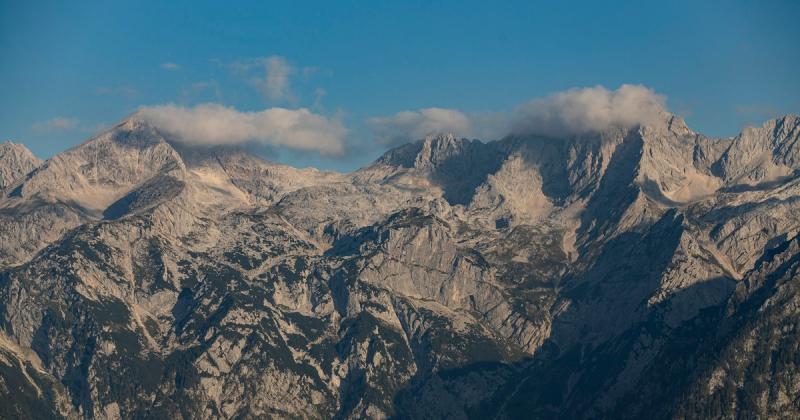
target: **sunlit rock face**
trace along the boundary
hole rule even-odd
[[[0,144],[0,189],[4,189],[8,187],[41,164],[41,160],[35,157],[32,152],[23,145],[14,143],[10,141],[6,141]]]
[[[136,117],[42,163],[20,144],[3,143],[0,152],[0,418],[440,418],[735,418],[800,416],[798,354],[800,230],[800,120],[793,115],[770,121],[728,140],[693,133],[678,116],[666,115],[652,124],[565,137],[513,136],[489,143],[441,134],[395,148],[368,166],[347,175],[275,164],[233,148],[191,148],[175,142]]]

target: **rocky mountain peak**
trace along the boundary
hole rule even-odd
[[[158,143],[167,142],[167,140],[161,132],[153,125],[147,121],[135,115],[130,117],[103,133],[93,139],[95,142],[110,141],[130,147],[145,147]]]
[[[786,115],[768,120],[762,125],[763,128],[775,130],[775,133],[784,136],[784,137],[797,130],[798,126],[800,126],[800,115],[794,114],[786,114]]]
[[[687,125],[684,119],[677,115],[670,115],[667,120],[667,126],[670,131],[679,135],[687,136],[695,134]]]
[[[504,152],[494,143],[484,143],[479,140],[460,139],[451,133],[428,136],[421,140],[398,147],[387,152],[372,165],[356,172],[356,178],[377,179],[408,184],[431,183],[442,190],[444,198],[452,204],[468,204],[477,186],[484,182],[489,174],[497,170],[502,163]]]
[[[726,183],[732,186],[747,186],[752,187],[765,183],[772,182],[793,176],[800,167],[800,119],[795,115],[788,115],[783,117],[770,120],[759,127],[747,127],[735,138],[727,142],[728,146],[715,168]]]
[[[686,123],[683,117],[669,112],[662,112],[658,117],[647,123],[639,126],[639,131],[645,135],[656,135],[678,137],[676,138],[693,137],[697,135]]]
[[[447,133],[443,134],[431,135],[421,141],[421,148],[416,157],[413,166],[419,169],[432,168],[454,157],[461,155],[473,146],[476,142],[482,144],[480,141],[475,140],[459,139],[452,133]]]
[[[450,157],[459,155],[474,142],[481,143],[478,141],[473,141],[457,138],[453,133],[445,133],[443,134],[429,135],[422,139],[401,145],[391,149],[383,154],[375,163],[377,165],[382,165],[422,169],[430,168],[441,162],[445,161]]]
[[[773,119],[765,122],[762,128],[768,130],[772,130],[773,134],[778,140],[781,143],[796,140],[800,135],[800,116],[793,114],[789,114],[782,117]]]
[[[23,199],[37,197],[49,202],[69,202],[87,211],[100,211],[130,188],[158,174],[176,170],[181,171],[185,166],[178,154],[153,126],[137,118],[129,119],[73,148],[58,154],[49,159],[28,179],[16,188],[11,198]]]
[[[0,143],[0,190],[4,189],[40,165],[42,161],[33,155],[33,154],[28,148],[21,144],[14,143],[9,140]]]
[[[5,151],[10,150],[21,147],[27,149],[24,145],[15,143],[10,140],[6,140],[0,143],[0,151]]]

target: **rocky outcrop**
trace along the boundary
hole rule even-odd
[[[6,141],[0,144],[0,190],[4,190],[30,172],[41,164],[41,160],[35,157],[31,151],[21,144],[16,144],[10,141]]]

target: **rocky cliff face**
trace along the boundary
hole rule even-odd
[[[4,189],[39,166],[42,162],[37,158],[23,145],[14,143],[10,141],[6,141],[0,144],[0,190]]]
[[[0,416],[19,418],[259,417],[350,418],[420,417],[569,418],[623,417],[775,417],[800,415],[798,395],[797,281],[800,178],[800,118],[788,116],[745,131],[734,139],[713,139],[693,132],[677,117],[667,115],[657,124],[569,138],[511,137],[488,143],[438,135],[389,151],[375,163],[350,174],[303,170],[266,162],[233,149],[191,149],[173,142],[136,117],[41,164],[18,151],[0,153],[4,186],[0,208]]]

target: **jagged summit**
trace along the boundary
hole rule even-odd
[[[637,129],[662,131],[665,132],[672,133],[678,136],[693,136],[697,134],[687,125],[683,117],[669,112],[664,111],[659,116],[659,118],[649,123],[639,127]]]
[[[421,168],[435,164],[436,162],[445,160],[447,156],[459,154],[458,152],[473,141],[465,139],[460,139],[451,133],[441,133],[443,134],[430,135],[420,140],[407,143],[391,149],[383,154],[375,163],[378,164],[397,166],[408,168],[416,167]]]
[[[184,165],[177,153],[159,134],[155,128],[137,119],[130,119],[73,148],[58,154],[47,160],[35,174],[23,184],[20,195],[25,196],[40,195],[57,199],[68,198],[80,202],[84,200],[97,200],[104,201],[101,197],[115,194],[115,190],[136,184],[158,172],[179,169]]]
[[[762,183],[771,182],[794,175],[795,171],[800,168],[800,119],[795,115],[788,115],[783,117],[770,120],[766,122],[760,127],[747,127],[729,143],[729,147],[724,152],[715,168],[718,174],[731,186],[739,185],[752,187]]]
[[[0,143],[0,191],[1,191],[40,165],[42,161],[34,156],[32,152],[23,145],[12,142],[8,140]]]

